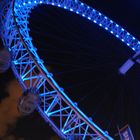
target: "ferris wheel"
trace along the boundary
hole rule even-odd
[[[139,56],[140,42],[128,32],[117,24],[101,13],[97,11],[91,7],[77,0],[16,0],[12,1],[6,0],[1,3],[0,19],[1,23],[1,34],[4,46],[8,49],[12,57],[11,67],[15,75],[23,89],[25,91],[22,97],[19,101],[19,110],[24,111],[28,114],[32,112],[36,108],[45,121],[49,123],[53,130],[59,135],[61,139],[66,139],[70,140],[75,139],[86,140],[90,139],[95,140],[114,140],[108,133],[104,131],[88,117],[78,108],[77,104],[72,101],[66,94],[63,88],[59,86],[59,82],[58,84],[53,77],[53,74],[49,72],[45,66],[43,61],[37,53],[37,49],[33,46],[32,40],[29,34],[29,30],[28,23],[29,15],[32,9],[39,5],[44,4],[59,7],[72,12],[79,15],[88,20],[98,25],[113,35],[124,43],[134,51],[137,53],[130,59],[119,69],[120,73],[125,74],[137,61],[139,64]],[[28,102],[25,105],[24,102]]]

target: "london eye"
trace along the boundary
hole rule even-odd
[[[11,55],[11,66],[15,76],[18,80],[24,91],[30,91],[29,95],[38,95],[38,100],[37,109],[39,113],[57,134],[62,139],[77,139],[84,140],[93,139],[110,140],[115,139],[104,129],[108,128],[101,128],[102,124],[99,125],[94,118],[98,117],[101,120],[106,119],[101,116],[110,116],[104,111],[100,112],[100,108],[108,108],[110,112],[116,107],[107,107],[111,106],[113,101],[110,101],[110,97],[119,99],[122,96],[117,96],[118,93],[122,93],[124,89],[119,85],[123,84],[124,76],[134,64],[139,63],[139,55],[140,41],[137,39],[123,28],[105,15],[84,3],[76,0],[16,0],[14,1],[4,0],[1,5],[1,27],[1,33],[3,44],[9,51]],[[123,48],[114,48],[109,45],[110,39],[114,40],[114,45],[122,46],[122,43],[125,47]],[[47,12],[40,19],[40,9],[44,9]],[[116,91],[109,85],[113,82],[113,87],[118,86],[121,91]],[[111,61],[108,63],[105,61],[114,58],[118,60],[116,64]],[[97,100],[95,102],[89,99],[92,93]],[[76,32],[69,32],[68,38],[64,35],[68,34],[68,29]],[[119,52],[124,54],[123,58],[120,59]],[[86,107],[86,102],[90,102],[91,106]],[[104,41],[104,46],[100,45],[100,40]],[[40,21],[42,22],[46,19],[43,24],[39,28]],[[82,33],[82,37],[76,34],[77,32]],[[41,29],[43,34],[40,37],[39,33]],[[48,41],[45,40],[44,36],[48,36]],[[96,72],[101,73],[97,77]],[[62,22],[61,18],[67,19]],[[39,18],[39,20],[34,21],[35,18]],[[109,128],[111,123],[107,122]],[[35,12],[36,9],[38,12],[38,16]],[[126,45],[129,49],[126,51]],[[113,120],[111,116],[109,121]],[[60,30],[56,30],[56,28],[60,28]],[[102,32],[102,38],[101,34],[97,32]],[[104,83],[108,81],[108,85]],[[90,107],[90,111],[86,111]],[[97,49],[97,44],[100,47]],[[104,95],[99,93],[104,92]],[[114,37],[112,39],[111,33]],[[111,95],[112,91],[115,93]]]

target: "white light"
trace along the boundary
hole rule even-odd
[[[80,14],[78,13],[80,12],[76,11],[77,14]]]
[[[94,19],[94,23],[97,23],[96,19],[95,21]]]
[[[62,5],[58,4],[58,8],[59,7]]]
[[[73,11],[72,7],[71,9],[70,7],[70,11]]]
[[[81,3],[82,6],[85,4]]]
[[[131,46],[129,45],[131,44],[127,43],[128,46]]]
[[[110,32],[113,34],[113,31]]]
[[[82,14],[83,17],[86,17],[84,16],[86,15]]]
[[[127,35],[130,35],[130,33],[127,33]]]
[[[107,17],[104,18],[107,19]]]
[[[116,23],[116,27],[119,27],[118,23],[117,25]]]
[[[92,20],[90,19],[92,18],[88,17],[89,20]]]
[[[54,3],[51,4],[54,5]]]
[[[23,5],[26,5],[26,3],[23,3]]]
[[[36,1],[33,2],[36,3]]]
[[[18,6],[21,7],[21,5]]]
[[[113,23],[112,19],[110,22]]]
[[[100,26],[102,26],[101,22],[99,25]]]
[[[109,30],[107,29],[109,28],[105,27],[106,30]]]
[[[103,14],[99,13],[100,16]]]
[[[134,40],[137,38],[133,37],[133,41]]]
[[[131,48],[134,50],[135,50],[135,48]]]
[[[31,4],[30,0],[28,3]]]
[[[42,3],[42,1],[39,2]]]
[[[124,42],[124,39],[121,40]]]
[[[117,38],[119,38],[119,35],[116,35]]]
[[[67,9],[66,5],[65,7],[64,5],[64,9]]]
[[[123,27],[121,30],[124,31]]]

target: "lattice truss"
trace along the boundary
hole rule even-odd
[[[28,89],[32,88],[36,89],[40,100],[38,106],[38,110],[43,117],[50,125],[54,130],[62,139],[76,140],[113,140],[107,133],[102,130],[89,118],[78,108],[77,104],[72,102],[67,96],[64,91],[55,81],[52,74],[48,72],[42,61],[37,54],[37,50],[32,43],[32,39],[29,35],[28,22],[29,14],[33,8],[39,4],[44,4],[61,7],[75,13],[80,15],[97,24],[114,35],[135,51],[139,50],[140,46],[140,42],[134,37],[129,33],[117,24],[99,12],[83,3],[79,1],[75,0],[16,0],[12,2],[9,0],[5,0],[1,5],[0,17],[1,25],[1,36],[5,47],[7,47],[11,53],[12,57],[12,63],[11,65],[15,75],[24,89]]]

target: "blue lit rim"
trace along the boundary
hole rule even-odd
[[[140,42],[134,37],[124,29],[104,15],[87,5],[77,0],[29,0],[31,1],[25,0],[15,0],[12,7],[11,3],[7,6],[12,9],[8,10],[7,9],[6,22],[3,26],[4,28],[2,34],[1,32],[4,45],[8,47],[13,56],[12,67],[13,71],[23,88],[24,89],[35,87],[39,91],[40,103],[38,106],[38,110],[43,117],[51,126],[58,135],[62,138],[67,139],[71,139],[77,137],[75,136],[80,136],[82,140],[88,139],[109,140],[113,140],[108,134],[101,129],[77,107],[77,104],[73,103],[68,97],[65,93],[63,88],[59,87],[59,86],[55,81],[52,74],[48,72],[42,61],[37,54],[37,50],[32,43],[32,40],[29,35],[28,22],[29,14],[32,9],[39,4],[45,4],[59,7],[75,13],[82,16],[90,21],[95,23],[109,32],[122,41],[134,51],[138,51],[140,48]],[[59,118],[59,127],[55,122],[54,117]],[[58,106],[56,109],[56,105]]]

